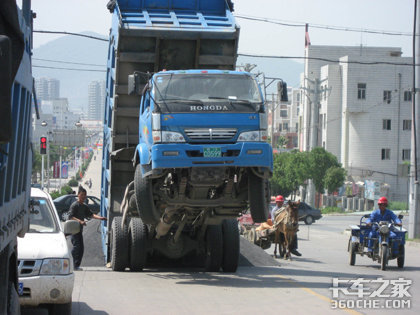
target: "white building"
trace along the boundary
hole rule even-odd
[[[47,78],[43,77],[35,80],[35,85],[37,100],[39,101],[56,99],[60,97],[60,81],[56,79],[52,78]]]
[[[103,120],[104,111],[106,94],[106,90],[105,81],[93,81],[89,83],[88,90],[88,120]]]
[[[392,47],[364,47],[308,46],[305,50],[306,57],[305,70],[301,80],[303,101],[300,113],[299,148],[307,151],[316,146],[321,146],[336,156],[346,170],[350,178],[355,181],[372,180],[390,185],[390,199],[395,200],[406,201],[408,185],[407,164],[410,158],[412,67],[406,65],[412,62],[411,58],[401,57],[401,49]]]

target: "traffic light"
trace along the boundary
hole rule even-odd
[[[40,154],[47,154],[47,138],[45,137],[41,137],[40,140]]]

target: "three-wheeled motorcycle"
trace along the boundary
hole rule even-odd
[[[378,223],[374,222],[370,226],[363,220],[370,217],[368,214],[361,217],[359,225],[351,225],[351,234],[348,245],[349,259],[350,265],[354,265],[356,260],[356,254],[363,256],[366,255],[381,264],[381,269],[385,271],[389,260],[397,258],[397,265],[400,269],[404,267],[405,251],[405,234],[408,231],[401,226],[397,226],[387,221],[382,221]],[[369,238],[369,234],[373,229],[378,231],[378,237]],[[368,252],[368,241],[373,240],[372,252]],[[396,237],[390,237],[390,233],[391,231],[395,233]],[[403,215],[399,215],[398,218],[402,219]]]

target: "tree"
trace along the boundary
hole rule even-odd
[[[309,156],[309,171],[310,177],[313,181],[315,188],[318,193],[324,193],[325,183],[324,179],[326,175],[328,169],[332,167],[336,167],[341,168],[341,166],[336,157],[331,153],[320,147],[316,147],[310,151]]]
[[[324,180],[324,187],[327,188],[329,193],[331,193],[335,191],[340,187],[343,185],[346,175],[346,171],[342,167],[338,167],[334,166],[329,168],[326,172]]]

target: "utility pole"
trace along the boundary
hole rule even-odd
[[[413,105],[411,149],[410,185],[409,223],[408,232],[408,238],[420,238],[420,222],[419,199],[419,193],[418,164],[419,148],[417,145],[417,140],[420,136],[419,130],[420,124],[420,114],[419,116],[420,105],[419,98],[417,94],[418,88],[420,85],[420,66],[416,65],[420,59],[420,40],[416,35],[413,50],[413,78],[416,78],[413,81],[413,93],[412,97]],[[415,0],[416,16],[415,35],[420,34],[420,8],[416,0]]]
[[[275,115],[275,109],[274,94],[272,94],[271,112],[271,145],[274,150],[275,141],[274,143],[274,133]]]

